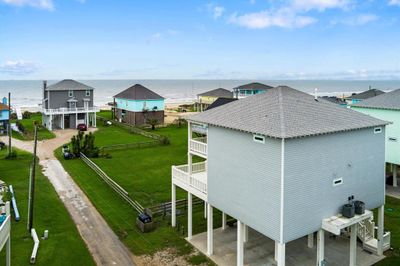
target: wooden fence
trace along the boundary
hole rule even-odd
[[[151,213],[148,214],[155,215],[161,215],[161,213],[164,217],[167,213],[171,213],[171,210],[172,206],[171,202],[167,202],[157,205],[153,206],[146,209],[147,214],[149,211],[147,210],[150,210]],[[187,201],[186,199],[176,200],[176,208],[178,209],[187,208]],[[193,205],[199,205],[204,204],[204,201],[198,198],[194,197],[193,198]]]
[[[80,153],[80,158],[93,170],[100,176],[105,183],[106,183],[120,196],[135,210],[139,213],[143,213],[144,209],[138,202],[131,199],[128,192],[125,190],[117,183],[106,174],[103,170],[87,157],[82,153]]]

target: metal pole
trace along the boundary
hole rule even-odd
[[[35,125],[34,138],[34,150],[30,176],[29,185],[29,195],[28,222],[28,232],[30,232],[33,227],[33,221],[34,201],[35,181],[35,175],[36,163],[37,143],[37,129],[38,127],[36,123]]]

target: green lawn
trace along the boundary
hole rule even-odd
[[[97,115],[105,118],[111,120],[112,112],[109,110],[101,110]]]
[[[39,113],[33,113],[29,119],[25,119],[19,120],[22,125],[23,125],[25,129],[25,133],[23,134],[14,131],[13,133],[13,137],[22,140],[33,140],[34,136],[34,122],[36,122],[40,125],[42,124],[42,115]],[[38,138],[39,140],[50,139],[55,137],[55,134],[44,127],[41,126],[38,129]],[[16,122],[17,121],[13,120],[12,123]]]
[[[63,160],[59,151],[55,154],[77,183],[82,188],[111,227],[129,248],[136,255],[151,254],[169,247],[175,249],[178,255],[184,255],[192,262],[208,262],[204,255],[189,255],[194,248],[182,238],[186,236],[187,220],[186,210],[181,210],[177,220],[179,225],[176,229],[170,226],[170,217],[160,217],[156,219],[157,229],[150,233],[144,234],[138,231],[135,225],[136,213],[92,171],[80,160]],[[158,146],[139,149],[110,151],[112,159],[98,158],[94,159],[111,177],[128,191],[133,199],[137,200],[145,207],[162,202],[170,201],[171,195],[171,165],[187,163],[187,127],[167,127],[158,129],[154,132],[170,138],[172,144],[165,146]],[[100,126],[96,134],[96,145],[100,146],[119,143],[131,143],[135,141],[143,141],[142,136],[131,134],[126,130],[115,126],[107,127]],[[206,231],[206,219],[203,218],[205,208],[201,205],[194,207],[193,232],[197,233]],[[219,227],[221,222],[221,214],[215,210],[215,228]],[[187,194],[182,190],[178,190],[178,198],[185,198]],[[98,125],[102,124],[99,120]]]
[[[36,189],[34,211],[34,227],[40,237],[45,229],[49,230],[49,240],[41,240],[37,258],[36,265],[95,265],[93,260],[85,244],[81,238],[76,228],[67,211],[49,181],[42,174],[38,166],[36,176]],[[4,159],[7,150],[2,150],[0,153],[0,179],[13,186],[21,218],[19,222],[12,220],[11,235],[11,243],[12,265],[29,265],[30,255],[32,251],[33,243],[32,239],[26,230],[27,219],[28,183],[29,171],[29,167],[32,155],[18,150],[18,158],[9,160]],[[0,265],[5,265],[5,251],[2,251],[0,257]]]

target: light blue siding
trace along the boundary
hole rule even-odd
[[[4,111],[0,111],[0,120],[9,120],[9,111],[7,110],[2,110]]]
[[[281,140],[266,138],[265,144],[254,142],[252,134],[210,126],[208,133],[208,197],[209,203],[219,209],[224,211],[229,215],[241,221],[270,238],[275,240],[279,240],[280,234],[280,208],[281,172],[280,168],[281,154]]]
[[[115,99],[117,109],[121,109],[134,112],[142,112],[145,106],[148,110],[152,110],[155,108],[159,111],[163,111],[164,109],[164,99],[152,100],[130,100],[118,98]]]
[[[285,140],[285,150],[284,181],[285,185],[284,196],[284,243],[316,231],[320,229],[322,220],[338,213],[342,205],[346,203],[349,196],[354,195],[355,199],[364,201],[368,210],[381,206],[384,202],[385,179],[384,175],[385,155],[385,132],[374,134],[374,128],[350,132],[312,137]],[[334,187],[332,181],[337,178],[343,178],[343,184]]]

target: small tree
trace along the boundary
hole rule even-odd
[[[155,118],[151,118],[147,120],[147,122],[150,126],[151,124],[151,129],[154,130],[155,130],[156,125],[160,124],[159,123],[159,120]]]

